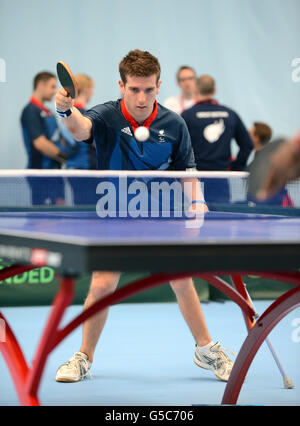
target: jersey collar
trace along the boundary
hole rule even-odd
[[[141,125],[136,122],[136,121],[130,114],[126,108],[125,104],[124,99],[122,99],[121,104],[121,109],[122,113],[125,118],[130,124],[132,127],[134,131]],[[157,115],[158,111],[157,101],[155,100],[152,113],[151,114],[145,121],[142,126],[149,128],[152,123],[155,119]]]
[[[208,104],[213,105],[218,105],[218,102],[214,99],[210,98],[212,99],[207,99],[202,101],[198,101],[197,104],[210,105]]]
[[[30,103],[34,105],[45,112],[48,115],[46,116],[51,116],[51,112],[39,101],[36,98],[32,97],[31,96]]]

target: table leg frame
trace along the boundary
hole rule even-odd
[[[208,273],[161,273],[137,281],[119,289],[115,292],[99,301],[78,316],[62,329],[58,329],[60,322],[65,311],[72,301],[73,296],[74,278],[66,277],[61,278],[60,288],[55,299],[45,328],[41,338],[31,367],[28,366],[17,340],[3,315],[0,316],[6,323],[7,336],[6,342],[0,342],[0,349],[7,364],[16,388],[21,405],[40,405],[37,395],[44,368],[48,357],[52,350],[68,335],[76,328],[89,318],[105,308],[145,289],[160,285],[172,280],[193,277],[199,277],[223,292],[233,301],[239,305],[248,324],[252,327],[242,347],[235,363],[222,400],[222,404],[235,404],[237,400],[244,378],[257,351],[267,335],[285,315],[300,304],[300,273],[267,273],[248,271],[235,272],[235,275],[243,275],[254,274],[291,283],[297,286],[283,295],[273,303],[255,324],[255,313],[246,296],[216,275],[229,275],[228,271],[217,271]],[[37,267],[14,265],[16,266],[3,269],[0,273],[0,281]]]
[[[5,341],[0,343],[0,350],[6,362],[12,378],[21,405],[26,406],[39,406],[40,404],[37,394],[44,367],[51,350],[51,344],[57,333],[59,324],[66,309],[71,303],[73,296],[74,278],[62,278],[59,290],[54,301],[51,313],[39,344],[31,367],[29,367],[21,348],[12,330],[4,316],[0,313],[0,318],[5,322]],[[0,271],[0,281],[36,268],[36,266],[31,266],[25,267],[18,265],[5,268]]]
[[[244,380],[251,364],[257,352],[264,341],[273,329],[287,314],[300,305],[300,287],[296,287],[283,294],[279,299],[278,299],[266,310],[264,314],[259,317],[255,325],[253,326],[243,344],[236,359],[230,376],[226,386],[222,400],[222,404],[227,405],[232,405],[236,404]]]

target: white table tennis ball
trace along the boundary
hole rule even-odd
[[[141,126],[137,128],[134,133],[135,138],[139,141],[142,142],[146,141],[149,137],[150,134],[148,128],[144,127],[145,126]]]

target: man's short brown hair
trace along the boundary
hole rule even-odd
[[[272,129],[267,124],[259,122],[254,122],[254,130],[255,134],[259,139],[262,145],[266,145],[271,139],[272,135]]]
[[[136,49],[137,50],[130,51],[122,60],[119,65],[119,70],[121,79],[125,85],[127,80],[127,76],[136,77],[149,77],[153,75],[157,75],[157,83],[159,79],[161,71],[160,65],[158,59],[147,51],[143,51]]]
[[[45,82],[53,78],[57,79],[56,78],[56,77],[53,73],[46,71],[45,71],[38,73],[34,78],[33,82],[33,86],[34,90],[35,90],[39,82],[41,81]]]

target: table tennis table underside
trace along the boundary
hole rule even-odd
[[[1,257],[6,246],[8,251],[17,255],[12,266],[7,267],[0,271],[0,280],[4,280],[32,269],[48,265],[47,259],[60,255],[60,263],[56,268],[61,277],[60,285],[47,322],[38,345],[32,364],[28,365],[20,346],[10,326],[1,313],[0,318],[6,322],[6,343],[0,343],[0,349],[8,365],[21,405],[40,405],[38,391],[43,371],[49,354],[61,341],[86,320],[103,309],[145,289],[163,284],[171,280],[188,277],[199,277],[220,290],[240,307],[244,316],[249,333],[242,346],[236,360],[222,399],[222,404],[236,404],[241,388],[250,365],[262,343],[280,320],[300,304],[300,278],[299,267],[300,243],[245,243],[231,244],[213,242],[202,244],[131,244],[127,245],[109,244],[78,244],[23,237],[0,232]],[[99,301],[81,314],[63,328],[59,327],[63,314],[73,300],[74,278],[81,273],[95,270],[149,270],[153,272],[152,276],[132,283]],[[250,274],[289,283],[294,287],[275,300],[271,305],[259,318],[255,318],[255,313],[250,302],[241,276]],[[219,277],[229,275],[234,285],[230,285]]]

